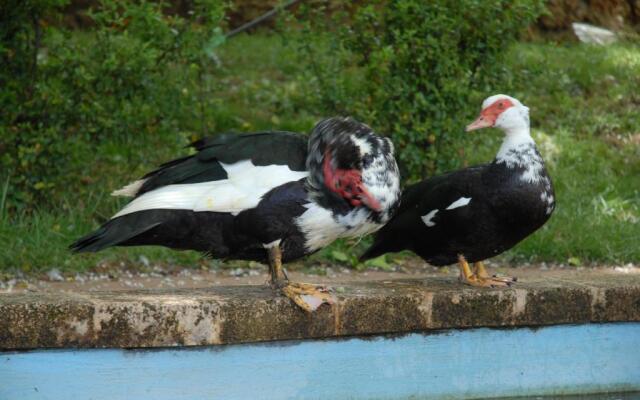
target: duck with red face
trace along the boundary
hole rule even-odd
[[[461,281],[472,286],[509,286],[516,278],[490,276],[481,262],[511,248],[541,227],[550,217],[555,207],[553,186],[542,159],[530,134],[529,109],[516,99],[509,96],[499,94],[489,97],[483,102],[480,116],[465,128],[468,132],[484,128],[493,127],[500,129],[505,135],[503,142],[494,160],[490,163],[463,169],[430,178],[409,187],[403,192],[400,208],[391,220],[376,234],[374,244],[363,254],[362,259],[373,258],[388,252],[411,250],[433,265],[442,266],[455,263],[459,264]],[[473,270],[469,267],[468,262],[474,262]]]
[[[370,127],[351,118],[328,118],[318,123],[309,136],[288,132],[262,132],[247,134],[228,134],[204,139],[194,143],[195,153],[169,162],[113,194],[134,199],[95,231],[79,239],[70,246],[74,252],[95,252],[113,246],[133,246],[152,245],[200,251],[214,258],[262,261],[269,264],[272,287],[288,297],[306,311],[313,311],[323,304],[332,302],[333,296],[322,286],[289,281],[282,264],[316,252],[339,238],[358,237],[375,231],[390,219],[398,204],[400,196],[399,174],[391,141],[375,133]]]

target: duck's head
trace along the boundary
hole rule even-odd
[[[314,127],[309,143],[307,166],[309,173],[308,181],[312,196],[325,207],[335,209],[345,213],[364,208],[373,213],[389,216],[397,204],[400,194],[398,169],[394,157],[393,145],[389,139],[377,135],[370,127],[351,118],[336,117],[323,120]]]
[[[501,129],[507,134],[529,129],[529,108],[525,106],[518,100],[512,97],[502,94],[498,94],[489,97],[484,100],[482,104],[482,109],[478,118],[466,127],[466,132],[489,127],[495,127]]]

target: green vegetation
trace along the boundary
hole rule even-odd
[[[401,58],[390,61],[389,45],[371,54],[363,50],[374,37],[363,28],[354,43],[332,41],[324,35],[310,34],[312,26],[303,26],[306,35],[262,33],[238,36],[224,43],[218,28],[220,9],[213,9],[209,24],[192,25],[187,19],[160,17],[159,11],[143,1],[128,12],[157,16],[136,27],[134,14],[122,20],[117,14],[101,14],[105,22],[91,32],[70,32],[53,28],[43,34],[36,89],[17,109],[8,106],[16,100],[0,89],[3,110],[0,137],[0,272],[41,272],[55,267],[68,272],[85,270],[106,263],[142,269],[147,262],[191,266],[218,265],[192,252],[178,252],[160,248],[118,248],[91,255],[70,256],[66,245],[110,217],[125,202],[108,194],[164,161],[186,154],[183,146],[196,137],[217,132],[268,129],[308,131],[319,118],[336,113],[355,114],[396,141],[405,174],[416,178],[423,174],[491,160],[502,138],[498,132],[462,133],[464,125],[477,113],[483,97],[500,92],[516,96],[531,108],[533,132],[554,179],[558,204],[554,216],[544,228],[501,258],[506,261],[604,262],[638,262],[640,253],[640,135],[640,47],[629,42],[605,47],[545,42],[515,43],[492,42],[486,59],[476,60],[477,74],[457,70],[430,74],[432,66],[416,75],[416,91],[407,75],[397,87],[393,75],[418,66],[412,62],[435,62],[438,52],[413,61],[410,48],[401,49]],[[312,257],[309,262],[332,262],[360,268],[355,259],[368,242],[340,242]],[[520,21],[528,21],[536,11],[523,5]],[[364,24],[372,8],[353,18]],[[390,258],[369,265],[385,269]],[[452,55],[461,63],[468,62],[466,53]],[[0,47],[0,57],[18,54]],[[439,76],[440,84],[424,87]],[[503,27],[513,36],[515,27]],[[387,95],[394,86],[398,96]],[[154,34],[143,40],[147,29]]]
[[[460,118],[471,117],[474,111],[467,106],[483,98],[486,87],[496,87],[507,71],[496,67],[504,58],[504,50],[517,40],[524,26],[529,26],[543,12],[543,1],[533,0],[442,0],[425,5],[423,0],[369,1],[352,13],[345,13],[344,28],[334,31],[335,20],[306,14],[307,32],[324,32],[321,36],[329,46],[308,46],[309,37],[318,38],[318,34],[303,34],[302,52],[311,61],[308,70],[318,83],[318,93],[326,109],[357,117],[393,137],[405,179],[416,180],[455,165],[452,147],[461,140],[462,132],[458,129]],[[313,7],[314,12],[323,12]]]
[[[109,153],[114,157],[126,157],[128,169],[144,156],[135,150],[136,137],[143,137],[157,148],[163,148],[198,132],[207,132],[215,118],[209,111],[216,108],[216,97],[211,95],[215,82],[211,75],[217,61],[216,48],[225,41],[220,26],[225,11],[217,0],[194,1],[194,16],[190,19],[178,16],[164,16],[161,4],[134,0],[126,1],[102,0],[100,6],[88,13],[95,25],[90,32],[72,31],[45,23],[44,16],[56,20],[60,15],[57,11],[67,2],[60,0],[36,1],[16,1],[11,15],[2,14],[0,22],[0,60],[11,68],[0,69],[0,82],[9,89],[0,91],[0,125],[2,178],[9,176],[9,190],[5,205],[11,212],[32,211],[33,207],[50,208],[64,198],[69,186],[77,186],[79,179],[91,180],[103,174],[85,170],[95,159],[94,146],[109,143],[116,146],[127,143],[131,149]]]

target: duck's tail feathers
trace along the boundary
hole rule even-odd
[[[162,221],[152,220],[141,220],[135,213],[126,215],[110,220],[94,231],[72,243],[69,248],[73,253],[96,252],[114,246],[121,245],[145,233],[162,224]]]

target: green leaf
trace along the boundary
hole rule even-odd
[[[576,257],[569,257],[567,261],[569,265],[574,266],[578,266],[582,265],[582,262],[580,258]]]
[[[345,253],[337,250],[333,250],[330,255],[333,260],[343,262],[348,262],[349,260],[349,256]]]
[[[376,258],[368,260],[365,263],[366,266],[371,267],[377,268],[385,270],[390,270],[392,269],[392,265],[388,263],[386,259],[386,255],[383,255]]]

